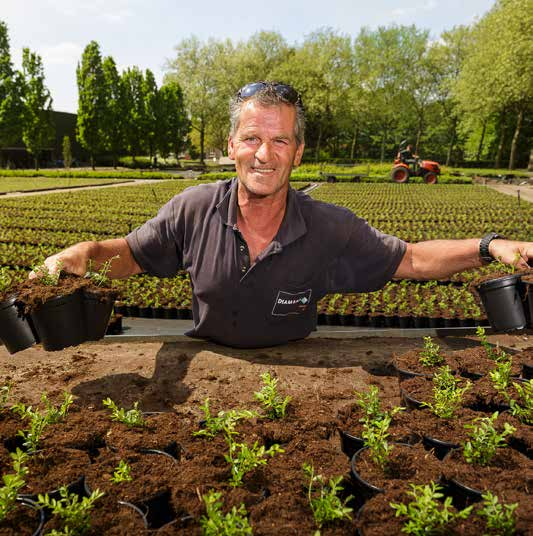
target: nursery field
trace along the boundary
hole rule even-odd
[[[84,186],[97,186],[107,184],[112,184],[117,182],[130,182],[127,180],[122,179],[119,181],[112,178],[105,179],[93,178],[81,179],[83,178],[56,178],[40,177],[36,178],[30,177],[4,177],[0,176],[0,194],[15,192],[23,192],[45,190],[57,188],[74,188]]]
[[[7,269],[10,277],[21,279],[47,256],[73,243],[83,240],[95,240],[122,236],[154,215],[167,200],[185,188],[203,182],[196,180],[175,180],[152,184],[126,186],[117,191],[113,189],[73,192],[20,199],[0,199],[0,265]],[[511,239],[533,240],[533,204],[522,201],[519,207],[515,199],[479,185],[322,184],[310,194],[315,198],[347,207],[381,230],[414,242],[435,238],[458,238],[480,236],[494,229]],[[484,314],[476,294],[467,286],[478,274],[493,271],[493,265],[481,270],[455,275],[450,282],[391,282],[381,291],[366,294],[326,296],[317,303],[319,323],[357,325],[410,327],[472,325],[484,322]],[[119,313],[131,316],[191,318],[191,295],[190,282],[186,274],[178,274],[175,278],[162,280],[147,275],[114,282],[123,295],[116,306]],[[307,184],[295,182],[292,187],[299,188]]]

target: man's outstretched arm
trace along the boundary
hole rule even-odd
[[[44,263],[51,272],[55,273],[60,266],[62,271],[82,276],[86,274],[89,260],[92,260],[94,269],[98,269],[103,263],[115,257],[112,261],[108,277],[113,278],[124,278],[144,272],[143,271],[133,257],[131,250],[125,238],[118,238],[98,242],[94,241],[80,242],[47,258]]]
[[[429,280],[443,278],[464,270],[480,267],[484,264],[479,253],[480,239],[467,239],[463,240],[434,240],[407,245],[407,249],[393,278]],[[502,239],[493,239],[489,245],[489,251],[492,257],[508,264],[513,264],[519,269],[526,269],[531,266],[527,263],[533,260],[533,243],[506,240]]]

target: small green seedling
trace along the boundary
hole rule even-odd
[[[266,456],[272,457],[278,453],[282,453],[285,451],[277,444],[273,444],[268,450],[263,446],[259,447],[257,440],[251,448],[245,443],[237,443],[233,441],[232,437],[225,437],[229,447],[228,454],[225,455],[225,459],[231,465],[231,477],[229,482],[231,486],[236,487],[242,485],[244,476],[261,465],[266,465],[267,461]]]
[[[494,424],[499,415],[496,411],[492,416],[474,419],[474,423],[478,422],[480,424],[468,424],[464,425],[465,429],[471,430],[468,441],[463,446],[463,455],[466,461],[471,464],[484,466],[488,465],[495,455],[498,448],[506,447],[505,437],[513,434],[516,429],[508,423],[504,423],[504,430],[500,433],[495,429]]]
[[[498,348],[498,345],[495,349],[488,341],[484,327],[478,326],[476,330],[476,335],[480,340],[481,345],[483,346],[486,352],[488,358],[494,361],[506,360],[508,357],[506,353]]]
[[[266,372],[260,376],[264,384],[261,391],[254,393],[254,398],[261,402],[267,413],[267,417],[271,419],[279,419],[285,417],[287,407],[292,397],[286,396],[284,399],[278,394],[277,389],[278,379],[271,376],[269,372]]]
[[[89,497],[80,498],[76,493],[69,493],[67,486],[63,486],[59,489],[60,499],[51,499],[46,493],[45,495],[39,494],[37,501],[41,506],[49,509],[53,515],[57,515],[61,518],[63,526],[63,531],[53,531],[47,534],[58,536],[62,535],[67,536],[74,536],[81,535],[90,528],[90,513],[93,508],[96,501],[105,495],[104,493],[97,489],[93,491]]]
[[[489,373],[491,379],[495,389],[502,393],[506,398],[507,396],[506,391],[510,384],[511,378],[512,359],[509,355],[506,359],[497,361],[493,369]]]
[[[18,403],[12,406],[12,410],[25,420],[29,420],[29,428],[23,430],[19,430],[18,434],[23,438],[23,446],[30,452],[34,452],[38,449],[38,445],[45,428],[49,425],[59,422],[64,419],[68,412],[69,408],[73,402],[73,398],[70,393],[64,392],[64,402],[58,407],[53,406],[48,399],[44,392],[41,396],[41,401],[45,404],[45,409],[42,413],[38,410],[33,410],[32,406],[27,406],[22,403]]]
[[[531,379],[526,382],[520,383],[515,382],[513,385],[518,395],[518,400],[510,399],[510,413],[518,418],[523,423],[529,425],[533,425],[533,379]]]
[[[249,524],[247,516],[248,515],[244,504],[240,504],[239,508],[233,506],[232,510],[224,515],[222,511],[222,493],[210,490],[206,495],[202,496],[206,509],[206,515],[201,517],[200,522],[203,536],[243,536],[253,534],[252,529]]]
[[[386,473],[390,454],[394,447],[385,440],[389,437],[388,431],[391,421],[391,417],[388,414],[381,419],[377,419],[363,423],[362,437],[364,441],[364,445],[368,447],[370,457],[373,463],[380,467]]]
[[[119,408],[112,399],[108,398],[102,401],[102,403],[106,408],[110,409],[112,414],[111,416],[112,420],[120,422],[130,427],[141,427],[145,426],[145,419],[143,418],[142,411],[138,409],[138,401],[135,402],[133,408],[129,410],[125,410],[124,408]]]
[[[115,255],[103,263],[98,270],[94,270],[94,261],[91,259],[89,259],[87,268],[87,272],[85,276],[91,279],[94,284],[99,287],[108,286],[110,282],[108,275],[111,269],[112,262],[115,260],[120,258],[120,255]]]
[[[354,510],[346,505],[354,496],[349,496],[343,501],[339,498],[338,493],[344,490],[341,484],[343,477],[341,476],[330,479],[328,484],[326,484],[321,474],[315,474],[313,465],[308,463],[304,463],[303,468],[304,472],[308,479],[308,498],[314,517],[316,524],[319,529],[325,524],[339,519],[346,518],[351,519],[350,513]]]
[[[9,454],[13,462],[13,467],[14,473],[4,474],[2,478],[3,485],[0,489],[0,521],[6,518],[7,515],[16,508],[16,499],[18,494],[25,484],[25,478],[28,473],[28,469],[26,465],[29,455],[17,448],[16,452]]]
[[[488,491],[482,495],[483,502],[482,503],[483,507],[476,512],[479,516],[484,517],[486,521],[486,528],[490,531],[489,534],[500,536],[513,536],[515,533],[515,517],[514,512],[518,506],[518,503],[508,504],[503,504],[499,503],[499,498]]]
[[[454,417],[456,411],[461,406],[464,393],[471,387],[471,382],[468,380],[463,388],[458,386],[461,380],[454,377],[447,365],[440,368],[433,377],[433,402],[422,402],[422,405],[429,408],[434,414],[440,418],[448,419]]]
[[[7,403],[9,399],[13,385],[11,382],[7,382],[6,384],[1,387],[0,388],[0,411],[2,411],[8,407]]]
[[[235,431],[235,427],[238,421],[242,419],[257,417],[259,413],[249,410],[238,410],[220,411],[215,418],[211,414],[209,406],[209,400],[207,397],[204,403],[205,404],[199,407],[203,410],[205,418],[205,424],[201,430],[195,431],[191,434],[194,436],[199,436],[211,439],[221,432],[228,436],[239,434]]]
[[[117,484],[123,482],[128,482],[133,480],[131,473],[131,469],[129,465],[124,460],[120,460],[119,465],[114,469],[113,475],[110,479],[113,483]]]
[[[407,493],[415,499],[408,504],[399,503],[390,503],[390,505],[396,512],[396,517],[405,516],[406,520],[401,532],[418,536],[423,536],[433,534],[447,534],[446,527],[457,520],[462,519],[466,519],[471,513],[473,506],[470,506],[458,512],[453,512],[452,497],[447,497],[442,501],[444,496],[441,486],[433,482],[427,485],[420,485],[410,484],[412,490]]]
[[[381,402],[379,396],[379,388],[375,385],[370,385],[367,393],[355,391],[356,398],[356,402],[363,410],[364,416],[361,420],[362,422],[366,420],[379,419],[383,417],[384,413],[381,407]]]
[[[55,272],[53,272],[44,264],[42,264],[33,268],[33,272],[42,284],[49,286],[57,286],[60,278],[63,265],[62,261],[57,261],[56,266]]]
[[[426,367],[432,367],[437,366],[445,362],[444,357],[440,353],[440,349],[439,345],[433,342],[432,338],[428,336],[429,337],[424,337],[424,349],[420,351],[419,356],[419,360],[422,365]]]

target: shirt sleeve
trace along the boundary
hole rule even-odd
[[[175,208],[176,198],[173,198],[160,209],[157,215],[127,235],[126,239],[135,259],[143,271],[151,275],[162,277],[172,277],[182,268],[183,261],[182,248],[178,222],[175,216]]]
[[[405,253],[407,244],[399,238],[383,233],[369,225],[365,220],[354,215],[353,225],[345,248],[333,261],[327,269],[327,293],[370,292],[382,288],[394,275]]]

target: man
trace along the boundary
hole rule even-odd
[[[89,258],[100,263],[118,254],[120,258],[112,264],[111,277],[122,278],[145,272],[161,277],[172,276],[180,269],[187,270],[192,280],[194,329],[187,334],[236,347],[257,347],[275,345],[307,336],[316,327],[316,302],[328,292],[365,292],[379,289],[392,278],[432,279],[482,265],[479,240],[443,240],[409,244],[374,229],[347,209],[314,200],[289,186],[290,171],[301,162],[304,146],[304,111],[300,96],[291,86],[273,82],[255,82],[242,87],[231,102],[231,131],[228,141],[228,154],[236,162],[237,178],[189,188],[163,206],[158,215],[124,238],[77,244],[47,259],[46,264],[52,271],[60,259],[64,270],[83,275]],[[493,234],[483,241],[481,255],[486,258],[495,257],[523,268],[533,256],[533,243],[505,241]]]
[[[406,148],[398,153],[397,157],[402,162],[410,166],[412,165],[414,170],[417,162],[418,156],[419,155],[415,155],[413,151],[414,150],[412,145],[408,144]]]

